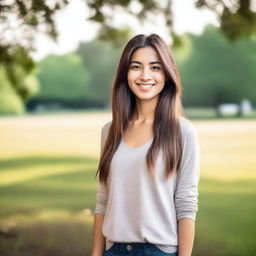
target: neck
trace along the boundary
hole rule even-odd
[[[143,123],[152,122],[154,121],[154,115],[158,99],[157,97],[150,100],[144,100],[136,99],[136,109],[133,118],[131,119],[135,122]]]

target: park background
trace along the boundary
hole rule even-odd
[[[168,43],[173,51],[180,71],[183,84],[183,101],[186,116],[194,123],[198,131],[202,155],[201,159],[201,178],[199,188],[199,211],[197,215],[196,234],[193,255],[224,256],[250,256],[256,254],[256,223],[255,219],[256,179],[256,112],[255,108],[256,100],[256,5],[251,1],[191,1],[196,12],[189,14],[186,8],[190,8],[185,1],[167,1],[66,1],[62,0],[49,2],[31,1],[1,1],[0,6],[0,143],[0,254],[5,256],[38,255],[90,255],[92,243],[92,228],[96,195],[97,180],[95,176],[99,159],[100,143],[100,132],[103,125],[111,119],[111,89],[116,69],[123,47],[132,36],[139,33],[159,33]],[[74,45],[61,48],[68,38],[61,39],[62,32],[58,19],[66,20],[66,30],[83,5],[88,12],[69,32],[69,40]],[[201,32],[182,30],[182,20],[192,28],[200,26]],[[74,2],[79,3],[79,8],[74,10]]]

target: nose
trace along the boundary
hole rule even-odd
[[[150,80],[151,78],[151,73],[149,69],[145,68],[143,70],[142,68],[141,77],[140,75],[141,80],[146,81]]]

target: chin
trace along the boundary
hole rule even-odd
[[[156,97],[158,96],[156,95],[152,95],[154,96],[150,95],[146,95],[142,96],[144,95],[140,95],[136,94],[138,95],[135,94],[136,98],[140,100],[151,100],[155,98]]]

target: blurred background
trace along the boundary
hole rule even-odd
[[[156,33],[163,37],[174,53],[180,72],[183,85],[183,101],[186,116],[194,123],[198,130],[201,149],[201,179],[199,189],[199,211],[197,216],[195,241],[193,255],[222,256],[256,256],[256,205],[256,109],[256,2],[252,0],[162,0],[122,0],[118,1],[106,0],[55,0],[51,1],[29,0],[1,0],[0,5],[0,254],[5,256],[60,255],[90,255],[92,244],[92,232],[97,182],[95,177],[100,151],[100,132],[103,125],[111,119],[111,88],[120,56],[124,46],[132,36],[142,33]]]

